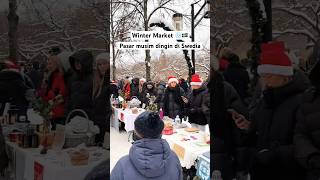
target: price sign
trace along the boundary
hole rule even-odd
[[[39,164],[41,163],[35,162],[34,165],[34,180],[43,180],[43,173],[44,169],[43,165]]]

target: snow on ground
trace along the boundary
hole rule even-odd
[[[119,159],[123,156],[127,155],[131,146],[131,143],[128,142],[128,135],[127,133],[123,131],[120,134],[115,128],[111,127],[110,130],[110,173],[114,167]]]

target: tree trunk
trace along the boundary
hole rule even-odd
[[[146,54],[145,58],[146,72],[146,80],[149,81],[151,80],[151,66],[150,62],[151,58],[150,54],[150,50],[145,50],[145,56]],[[144,16],[144,23],[145,31],[148,31],[148,19],[147,10],[148,0],[144,0],[144,6],[143,10]]]
[[[18,34],[17,32],[18,28],[19,18],[17,14],[16,15],[17,7],[17,0],[9,0],[9,12],[7,18],[8,18],[9,28],[8,32],[9,40],[9,60],[16,62],[17,61],[18,43]]]

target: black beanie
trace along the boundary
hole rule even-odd
[[[138,116],[134,123],[136,132],[138,133],[144,138],[156,139],[161,137],[162,131],[164,127],[164,123],[163,122],[160,118],[158,114],[159,113],[149,111],[145,111],[147,112],[144,112]]]

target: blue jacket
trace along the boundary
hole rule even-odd
[[[130,150],[129,155],[122,157],[117,163],[111,173],[111,180],[150,180],[148,179],[157,180],[182,180],[183,177],[180,162],[176,154],[170,149],[169,145],[166,140],[160,139],[140,139],[142,140],[135,141],[133,145]]]

